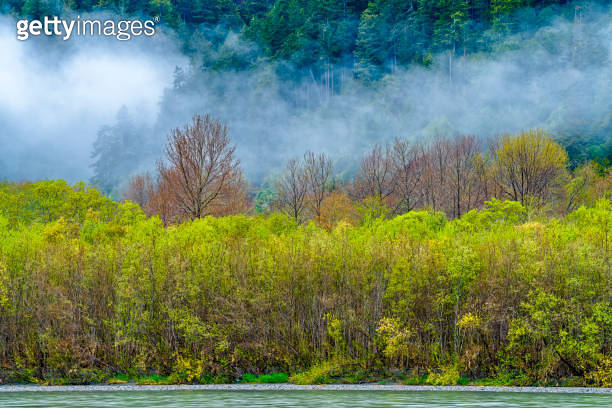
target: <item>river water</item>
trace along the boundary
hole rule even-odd
[[[501,407],[544,407],[549,408],[566,407],[570,408],[587,407],[612,407],[612,394],[587,394],[478,392],[452,392],[434,391],[416,392],[362,391],[111,391],[109,392],[22,392],[0,393],[0,407],[72,407],[123,407],[127,408],[154,407],[242,407],[250,408],[261,407],[430,407],[434,408],[451,407],[474,408]]]

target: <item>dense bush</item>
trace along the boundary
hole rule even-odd
[[[299,372],[314,367],[327,367],[352,365],[365,372],[411,371],[415,376],[430,372],[437,381],[467,377],[515,378],[526,384],[544,383],[572,376],[583,382],[610,385],[610,355],[612,323],[610,261],[612,233],[612,204],[604,199],[591,208],[582,207],[563,218],[552,218],[514,202],[491,201],[483,210],[473,210],[458,219],[447,222],[443,214],[424,211],[412,212],[392,219],[368,218],[357,227],[341,222],[329,230],[311,223],[300,226],[283,215],[210,217],[165,228],[158,218],[146,218],[135,204],[112,202],[86,186],[48,181],[22,185],[0,184],[0,374],[6,381],[60,378],[99,378],[86,373],[171,375],[182,382],[232,380],[248,373]]]

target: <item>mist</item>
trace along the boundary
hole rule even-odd
[[[612,137],[612,94],[611,90],[612,8],[592,8],[586,12],[579,24],[565,18],[552,19],[550,25],[526,30],[506,39],[505,46],[492,54],[456,55],[450,63],[447,52],[435,56],[431,66],[393,67],[393,72],[374,84],[366,84],[353,78],[351,66],[333,66],[325,78],[291,67],[289,63],[267,60],[245,70],[219,71],[200,64],[205,54],[218,61],[224,54],[260,56],[258,48],[237,33],[228,32],[224,42],[214,50],[203,40],[196,44],[190,62],[178,52],[178,42],[163,34],[153,40],[120,42],[85,40],[47,48],[44,41],[17,42],[13,19],[0,18],[0,47],[3,51],[0,78],[0,143],[5,152],[0,159],[0,175],[13,180],[63,177],[73,181],[91,178],[92,145],[101,126],[116,124],[116,114],[124,105],[132,121],[142,124],[127,166],[121,169],[125,180],[133,171],[153,170],[170,129],[186,124],[194,114],[209,113],[227,123],[247,178],[256,184],[279,172],[287,159],[300,156],[307,150],[329,153],[336,160],[336,172],[350,174],[355,168],[362,153],[371,146],[400,136],[424,142],[435,134],[468,133],[484,137],[536,127],[545,128],[557,139],[572,137]],[[185,74],[173,77],[174,67],[179,66]],[[282,73],[288,70],[293,74],[290,80]]]
[[[610,9],[592,9],[583,17],[581,25],[558,17],[550,25],[529,30],[507,39],[508,48],[495,53],[455,58],[449,71],[448,53],[437,55],[431,67],[412,66],[406,69],[398,68],[374,85],[353,80],[350,67],[334,66],[335,88],[330,90],[330,78],[316,78],[307,70],[291,80],[281,78],[287,69],[295,76],[295,69],[282,62],[269,62],[241,72],[219,72],[197,65],[186,72],[184,80],[164,94],[152,139],[159,157],[168,130],[188,122],[193,114],[210,113],[228,124],[244,169],[251,182],[258,183],[270,175],[278,174],[287,159],[300,156],[307,150],[326,152],[336,160],[336,171],[350,176],[364,151],[376,143],[383,143],[399,137],[425,142],[434,135],[473,134],[486,138],[509,132],[538,127],[546,129],[557,139],[611,135],[612,105],[611,79],[612,21]],[[217,60],[232,51],[239,56],[251,53],[254,46],[230,32],[224,43],[214,52],[200,45],[208,59]],[[152,157],[144,160],[151,168],[156,159]]]
[[[152,39],[120,42],[114,39],[79,37],[64,42],[56,38],[33,37],[26,41],[18,41],[16,37],[15,20],[8,16],[0,16],[0,137],[0,179],[23,180],[64,178],[72,181],[87,180],[92,176],[91,161],[91,148],[99,128],[113,120],[118,110],[123,106],[137,113],[138,120],[152,121],[158,111],[158,101],[171,79],[171,73],[176,65],[184,63],[184,58],[169,39],[162,34]]]

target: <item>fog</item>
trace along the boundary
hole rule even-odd
[[[300,156],[307,149],[327,152],[337,160],[336,170],[350,173],[355,167],[361,154],[373,144],[401,137],[424,141],[436,133],[445,134],[466,133],[488,138],[502,133],[537,127],[545,128],[557,139],[612,135],[612,89],[611,85],[612,15],[609,8],[603,10],[592,8],[585,11],[580,24],[561,18],[553,19],[549,25],[536,29],[529,29],[506,40],[505,48],[491,54],[455,58],[449,73],[448,54],[439,54],[431,67],[397,68],[376,86],[369,86],[352,79],[350,69],[335,68],[335,92],[329,92],[329,86],[306,72],[298,83],[281,80],[277,74],[281,67],[268,64],[251,71],[235,73],[194,72],[183,88],[169,92],[164,98],[157,124],[158,139],[154,142],[161,146],[167,130],[186,122],[193,113],[211,113],[228,123],[244,167],[251,180],[259,181],[271,170],[278,169],[290,157]],[[222,48],[248,47],[230,34]]]
[[[63,43],[55,41],[16,41],[14,21],[7,17],[0,18],[0,48],[3,52],[0,68],[0,175],[13,180],[63,177],[72,181],[88,179],[92,174],[90,157],[97,130],[104,124],[112,125],[121,106],[126,106],[133,121],[147,125],[141,137],[151,153],[143,154],[126,172],[153,168],[170,128],[184,124],[195,113],[210,113],[227,123],[248,179],[256,183],[278,170],[288,158],[301,155],[307,149],[327,152],[335,158],[338,171],[350,172],[365,148],[401,136],[424,141],[436,133],[469,133],[487,137],[534,127],[546,128],[554,137],[567,138],[576,135],[604,137],[612,132],[612,65],[612,12],[608,9],[586,9],[580,24],[559,18],[538,29],[525,28],[524,32],[507,39],[505,48],[491,54],[455,58],[449,71],[448,54],[439,54],[431,67],[396,68],[375,87],[353,79],[349,67],[334,67],[334,89],[306,70],[299,79],[284,80],[280,75],[282,63],[259,63],[257,68],[235,72],[218,72],[191,65],[177,50],[177,42],[162,34],[140,41],[86,40]],[[205,51],[220,55],[224,52],[257,53],[255,46],[231,32],[219,49]],[[186,81],[173,87],[173,72],[176,65],[183,67]],[[198,44],[200,53],[207,46]]]
[[[121,42],[114,39],[73,38],[65,42],[39,37],[23,41],[16,40],[15,20],[8,16],[0,16],[0,148],[0,179],[6,178],[10,180],[60,178],[74,180],[87,180],[92,175],[90,153],[99,127],[112,121],[122,105],[137,113],[139,118],[153,120],[157,112],[158,100],[169,83],[175,65],[184,63],[184,59],[169,40],[162,35],[146,39]]]

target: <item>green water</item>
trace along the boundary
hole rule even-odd
[[[119,392],[23,392],[0,394],[0,407],[123,407],[127,408],[146,407],[327,407],[458,407],[466,408],[471,407],[485,408],[490,407],[544,407],[548,408],[565,407],[575,408],[582,407],[612,407],[612,395],[557,394],[471,392],[397,392],[377,391],[373,392],[315,391],[229,391],[163,391],[135,392],[121,391]]]

